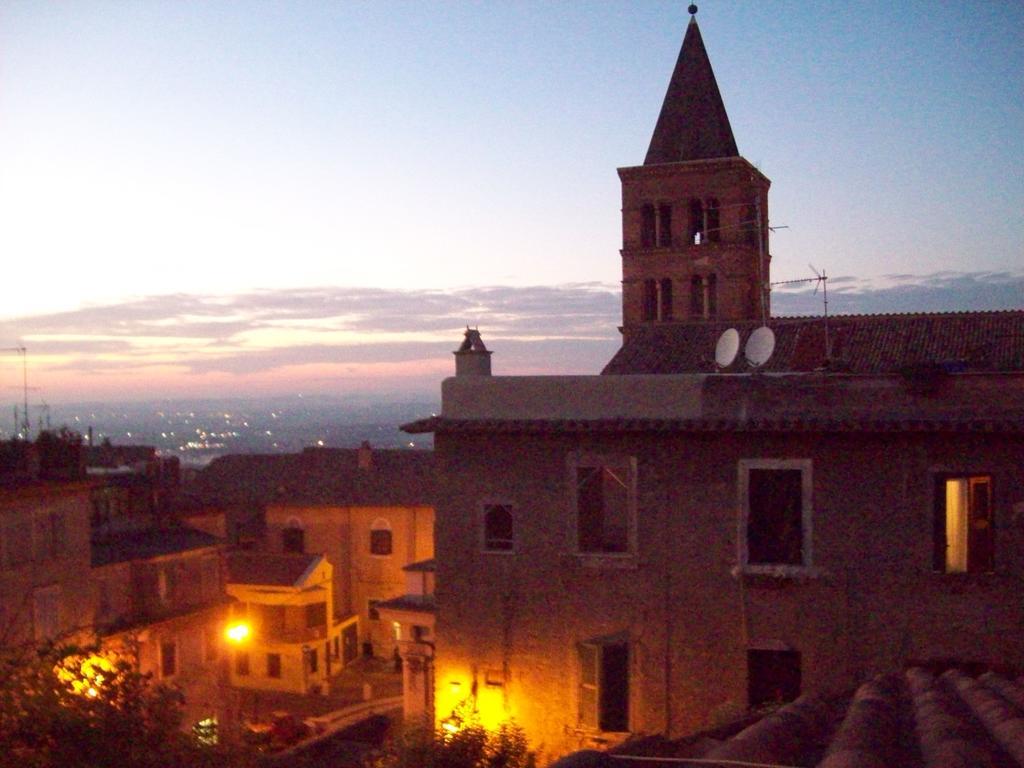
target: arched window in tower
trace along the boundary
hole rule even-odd
[[[691,278],[690,315],[694,318],[710,319],[717,316],[717,278],[715,274],[696,275]]]
[[[704,241],[705,226],[703,204],[699,199],[691,199],[689,209],[689,242],[696,244],[702,244]]]
[[[691,279],[690,294],[690,316],[694,318],[699,318],[704,317],[704,282],[702,277],[698,275],[694,275]]]
[[[668,204],[661,204],[658,208],[658,245],[662,247],[668,247],[672,245],[672,207]]]
[[[672,280],[669,278],[664,278],[659,281],[658,302],[658,319],[662,321],[667,321],[672,319]]]
[[[651,204],[644,204],[641,209],[641,245],[646,248],[654,247],[657,241],[656,232],[657,227],[655,207]]]
[[[655,320],[657,315],[658,299],[657,294],[658,292],[657,281],[653,279],[644,280],[643,289],[642,322],[651,322]]]
[[[383,518],[376,518],[371,525],[370,538],[370,552],[372,555],[387,556],[392,554],[392,533],[389,521]]]
[[[288,521],[285,527],[282,531],[282,550],[287,553],[305,553],[304,532],[301,522],[298,518],[292,517]]]
[[[719,203],[717,198],[709,198],[706,203],[705,211],[706,223],[706,231],[708,242],[719,242],[721,230],[719,208]]]
[[[745,242],[750,246],[757,247],[758,243],[758,236],[756,208],[754,204],[744,205],[742,216],[742,226]]]

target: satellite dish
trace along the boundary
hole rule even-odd
[[[717,342],[715,352],[715,360],[718,368],[725,368],[732,364],[737,356],[740,346],[740,337],[738,331],[734,328],[729,328],[721,334]]]
[[[770,359],[775,347],[775,337],[773,331],[767,326],[762,326],[753,331],[747,341],[745,349],[745,357],[749,365],[756,368],[762,366]]]

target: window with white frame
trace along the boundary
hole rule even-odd
[[[571,508],[573,520],[573,535],[578,553],[585,554],[614,555],[629,554],[635,552],[636,506],[636,458],[624,456],[571,455],[569,462]]]
[[[511,553],[515,547],[513,507],[508,503],[484,503],[482,513],[482,547],[484,552]]]
[[[740,461],[738,482],[740,515],[739,558],[741,567],[810,567],[812,563],[811,553],[812,491],[812,462],[808,459],[747,459]]]
[[[629,704],[630,686],[629,663],[629,644],[625,634],[591,640],[577,644],[579,684],[578,693],[578,722],[583,729],[611,732],[625,732],[629,730]]]

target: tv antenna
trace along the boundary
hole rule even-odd
[[[27,363],[27,348],[23,345],[9,348],[3,348],[2,351],[12,352],[16,352],[20,354],[22,358],[23,380],[23,405],[20,423],[17,414],[17,407],[15,411],[15,432],[19,434],[22,438],[26,440],[30,439],[30,429],[31,431],[28,400]]]
[[[812,264],[807,264],[814,276],[815,277],[774,282],[770,286],[792,284],[800,284],[814,282],[815,286],[812,295],[816,294],[819,287],[821,287],[823,296],[823,310],[825,345],[825,362],[831,361],[831,345],[829,327],[827,284],[828,277],[824,268],[819,272]]]

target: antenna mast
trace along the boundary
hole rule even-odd
[[[28,400],[27,359],[27,349],[23,344],[16,347],[6,348],[2,351],[18,352],[22,357],[23,381],[23,405],[20,424],[18,423],[17,412],[17,407],[15,410],[16,414],[15,423],[16,430],[20,433],[21,437],[26,440],[30,439],[31,430]]]
[[[808,265],[815,277],[809,278],[781,281],[770,283],[770,286],[807,283],[812,282],[816,283],[814,291],[815,294],[821,285],[823,296],[823,308],[825,347],[825,358],[826,362],[830,361],[832,356],[829,325],[827,283],[828,277],[824,268],[820,272],[812,265]]]

